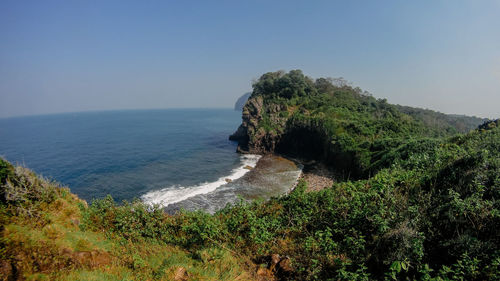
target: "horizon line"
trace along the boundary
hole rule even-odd
[[[47,113],[40,113],[21,115],[16,115],[0,117],[0,120],[5,119],[23,118],[28,117],[36,117],[56,115],[76,114],[87,113],[113,112],[124,111],[142,111],[165,110],[195,110],[199,109],[214,110],[229,109],[234,110],[234,107],[168,107],[166,108],[135,108],[113,109],[102,109],[74,111],[66,111]]]

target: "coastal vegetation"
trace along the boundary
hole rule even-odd
[[[266,73],[254,83],[252,93],[244,107],[242,124],[231,138],[239,142],[239,152],[278,153],[305,160],[320,161],[340,175],[330,188],[306,193],[307,183],[301,180],[290,194],[265,201],[242,202],[224,208],[212,215],[199,211],[167,215],[157,206],[148,206],[139,201],[117,203],[110,197],[94,200],[89,206],[68,190],[37,176],[27,169],[0,160],[0,245],[1,275],[3,279],[76,280],[500,280],[500,121],[487,121],[469,131],[476,119],[450,117],[443,121],[438,113],[405,109],[374,97],[342,79],[311,78],[298,71]]]

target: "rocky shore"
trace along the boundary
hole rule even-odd
[[[304,167],[301,175],[299,178],[304,180],[307,184],[307,192],[314,191],[318,191],[326,188],[331,187],[335,180],[335,176],[334,172],[325,165],[314,161],[304,163]]]
[[[256,185],[258,181],[260,186],[265,186],[270,184],[266,178],[277,173],[282,173],[290,170],[291,165],[295,165],[301,169],[300,174],[296,179],[295,185],[291,186],[290,191],[293,189],[300,179],[303,179],[307,184],[307,192],[316,191],[331,187],[335,181],[336,175],[330,168],[321,162],[313,161],[304,162],[300,160],[287,158],[285,157],[273,154],[265,154],[259,161],[253,171],[246,175],[246,179]],[[283,182],[283,179],[277,182]],[[264,183],[260,181],[267,181]]]
[[[295,185],[301,175],[302,165],[296,161],[274,154],[264,154],[259,160],[253,169],[239,180],[239,183],[245,186],[251,186],[251,189],[239,189],[239,193],[245,198],[254,199],[263,199],[288,193]]]
[[[237,179],[232,179],[226,178],[224,184],[216,189],[215,191],[190,197],[182,201],[170,204],[163,209],[168,213],[173,215],[182,209],[189,210],[204,210],[209,213],[213,213],[227,205],[236,203],[241,199],[250,201],[258,199],[263,200],[267,200],[272,197],[279,196],[288,193],[295,185],[301,173],[302,165],[295,161],[273,154],[263,154],[254,167],[248,166],[242,168],[249,169],[248,173]]]

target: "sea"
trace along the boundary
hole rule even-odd
[[[89,202],[110,195],[118,202],[140,200],[152,205],[157,205],[172,213],[182,209],[191,210],[204,210],[212,213],[225,206],[244,200],[264,199],[284,194],[292,188],[300,173],[300,164],[275,156],[264,159],[257,155],[236,153],[237,143],[228,140],[228,136],[235,131],[241,122],[241,112],[230,109],[167,109],[163,110],[132,110],[72,113],[6,118],[0,119],[0,156],[15,164],[27,167],[46,178],[67,187],[81,198]]]

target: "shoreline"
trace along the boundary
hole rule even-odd
[[[275,153],[267,153],[265,154],[258,154],[262,156],[255,165],[254,169],[261,169],[265,168],[261,162],[261,161],[267,159],[264,157],[277,157],[285,159],[294,163],[300,169],[300,173],[296,179],[295,182],[285,194],[288,194],[293,191],[298,184],[302,178],[307,184],[306,192],[319,191],[331,187],[336,180],[335,173],[324,164],[315,160],[307,161]]]
[[[274,153],[266,153],[264,154],[256,154],[261,156],[251,171],[241,178],[252,185],[255,184],[262,186],[260,187],[265,187],[264,183],[268,177],[284,173],[299,172],[295,177],[292,184],[287,189],[284,193],[278,195],[286,194],[290,193],[296,186],[298,182],[302,175],[304,165],[299,161],[295,159],[282,155]],[[295,168],[291,168],[292,165]]]
[[[336,180],[335,177],[335,173],[324,164],[320,162],[310,161],[309,163],[305,163],[303,171],[299,179],[303,179],[307,183],[307,187],[306,192],[319,191],[331,187]]]
[[[170,186],[157,190],[149,191],[141,196],[141,200],[146,203],[152,205],[159,205],[164,208],[190,199],[197,196],[211,193],[215,191],[219,188],[242,178],[256,167],[262,156],[255,154],[240,155],[240,165],[232,169],[229,175],[222,176],[214,181],[206,181],[198,184],[187,186]]]
[[[233,180],[223,177],[224,183],[211,192],[196,195],[168,205],[163,208],[168,214],[174,214],[182,209],[189,210],[203,210],[209,213],[214,213],[228,204],[236,204],[242,199],[248,202],[256,200],[267,200],[273,197],[278,197],[288,194],[300,177],[302,166],[297,162],[277,155],[269,154],[250,154],[254,157],[259,157],[253,167],[242,167],[248,172],[239,178]],[[246,154],[240,154],[243,159]]]
[[[178,188],[167,188],[147,193],[140,198],[146,203],[159,205],[168,213],[173,214],[182,209],[191,210],[201,209],[213,213],[228,204],[234,204],[241,198],[248,201],[259,200],[267,200],[273,197],[289,195],[296,187],[302,178],[307,184],[306,192],[317,191],[330,187],[334,181],[333,173],[323,164],[315,161],[306,161],[273,153],[259,154],[251,154],[241,153],[243,161],[240,167],[233,169],[231,175],[220,177],[217,181],[204,183],[193,186]],[[247,161],[254,158],[253,163]]]

